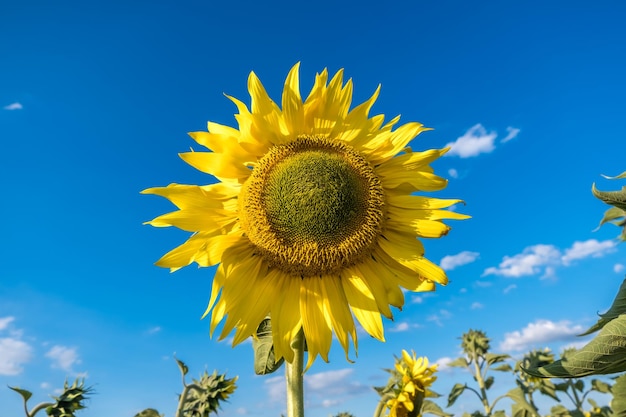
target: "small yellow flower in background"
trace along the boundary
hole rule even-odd
[[[389,417],[416,417],[421,415],[421,409],[424,398],[436,396],[429,388],[436,379],[435,373],[437,369],[437,365],[429,365],[429,360],[425,357],[416,358],[415,351],[410,355],[406,350],[402,350],[402,358],[397,360],[395,366],[397,373],[398,381],[396,381],[395,396],[387,401],[387,406],[390,410]]]
[[[185,162],[220,181],[210,185],[171,185],[142,191],[166,197],[179,209],[146,222],[157,227],[173,226],[194,233],[187,241],[162,257],[156,264],[174,271],[194,262],[203,267],[218,265],[206,314],[211,313],[211,334],[223,320],[222,339],[235,329],[233,346],[254,334],[260,322],[270,314],[275,355],[293,361],[292,339],[302,328],[308,348],[308,367],[319,354],[327,362],[333,331],[348,356],[350,338],[357,347],[357,336],[353,315],[371,336],[384,341],[381,314],[392,319],[391,305],[400,308],[405,304],[401,286],[411,291],[433,291],[436,283],[445,285],[448,279],[441,268],[424,257],[424,249],[417,237],[437,238],[446,234],[450,228],[441,219],[463,219],[467,216],[443,209],[461,201],[413,195],[415,191],[435,191],[443,189],[448,181],[434,174],[429,164],[444,154],[448,149],[412,152],[407,143],[427,129],[415,121],[392,129],[399,120],[399,116],[384,124],[384,115],[368,116],[381,87],[369,99],[351,110],[352,81],[343,82],[343,69],[330,79],[326,70],[317,75],[308,97],[302,100],[299,87],[299,63],[287,75],[282,96],[282,108],[271,99],[253,71],[248,78],[251,108],[235,98],[227,96],[238,107],[238,129],[210,122],[207,132],[190,132],[191,138],[212,152],[190,152],[179,155]]]

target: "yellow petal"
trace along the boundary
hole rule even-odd
[[[341,281],[347,299],[355,316],[364,329],[372,336],[384,342],[384,335],[382,321],[378,307],[373,295],[367,286],[358,275],[348,269],[342,274]]]
[[[294,357],[293,351],[291,347],[291,342],[302,326],[299,304],[300,300],[300,278],[295,278],[280,272],[282,285],[279,290],[281,297],[273,300],[270,312],[272,319],[272,333],[276,358],[284,357],[287,362],[292,362]]]
[[[351,362],[348,357],[349,347],[349,336],[351,337],[355,346],[355,351],[358,348],[356,331],[352,315],[349,308],[349,304],[338,276],[322,276],[322,294],[324,302],[324,308],[329,317],[337,338],[344,349],[347,360]]]
[[[299,69],[300,63],[298,62],[293,66],[288,75],[285,82],[282,99],[282,112],[284,121],[287,129],[291,132],[297,133],[305,131],[304,120],[304,108],[301,96],[300,97],[299,76]]]
[[[202,172],[213,175],[219,178],[245,179],[250,176],[251,170],[245,166],[245,160],[239,160],[227,154],[212,153],[206,152],[188,152],[179,154],[179,155],[185,162]]]
[[[320,277],[309,277],[301,279],[300,292],[300,314],[302,318],[302,325],[308,349],[308,359],[305,371],[310,367],[318,354],[328,363],[328,354],[332,340],[331,323],[327,322],[324,312],[324,301],[322,295],[322,286]]]

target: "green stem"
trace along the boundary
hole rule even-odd
[[[176,417],[184,417],[184,408],[189,391],[194,390],[201,392],[205,392],[207,390],[196,384],[190,384],[188,385],[184,384],[184,388],[182,393],[181,393],[178,405],[176,412]]]
[[[292,363],[286,363],[286,368],[285,372],[286,380],[287,406],[287,417],[304,417],[304,390],[303,386],[304,352],[304,337],[303,330],[301,329],[291,342],[291,346],[294,351],[294,358]]]
[[[373,417],[383,417],[383,412],[385,408],[387,401],[395,397],[391,394],[387,394],[383,396],[379,402],[375,411]]]
[[[26,407],[26,403],[24,404],[26,412],[27,417],[31,417],[35,416],[36,413],[48,407],[53,406],[56,404],[54,403],[49,403],[45,402],[47,403],[41,403],[37,405],[29,412],[28,411]]]
[[[484,381],[482,371],[481,373],[481,368],[478,364],[478,358],[475,358],[473,362],[474,362],[475,374],[477,382],[481,392],[480,398],[484,408],[486,416],[491,416],[491,408],[487,398],[487,394]],[[484,366],[484,361],[483,364]]]

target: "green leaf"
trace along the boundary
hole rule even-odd
[[[504,411],[502,410],[497,410],[499,411],[495,411],[492,415],[494,417],[506,417],[506,415]]]
[[[574,383],[574,387],[580,392],[583,392],[584,390],[584,381],[579,379]]]
[[[601,381],[597,379],[593,379],[591,382],[592,387],[591,389],[601,393],[610,393],[611,391],[611,385],[605,382]]]
[[[493,376],[489,376],[484,382],[486,391],[487,390],[490,389],[494,382],[494,378]]]
[[[453,415],[454,414],[445,413],[441,408],[441,407],[432,401],[428,400],[424,400],[423,403],[422,407],[421,414],[425,414],[427,413],[435,415],[442,417],[452,417]]]
[[[590,334],[599,330],[612,320],[616,318],[620,315],[626,313],[626,280],[624,280],[621,285],[615,298],[611,306],[607,312],[603,314],[600,314],[600,318],[596,324],[595,324],[586,331],[579,336],[584,336]]]
[[[23,389],[21,389],[17,387],[13,387],[9,386],[8,388],[9,388],[14,391],[19,393],[22,397],[23,398],[25,403],[31,398],[32,394],[30,391]]]
[[[610,179],[622,179],[626,178],[626,171],[615,177],[605,176],[607,175],[601,175],[605,178]]]
[[[604,224],[626,216],[626,211],[623,210],[617,207],[612,207],[605,211],[605,212],[603,217],[600,222],[599,226],[594,230],[597,230]]]
[[[277,361],[276,362],[271,329],[271,321],[269,316],[262,321],[257,329],[255,337],[253,337],[252,343],[254,351],[254,370],[257,375],[264,375],[273,373],[280,368],[284,361],[284,357]]]
[[[620,191],[610,191],[606,192],[597,190],[594,183],[592,186],[592,192],[595,197],[599,199],[605,203],[621,209],[626,211],[626,186],[623,186]]]
[[[494,371],[509,372],[513,370],[513,368],[508,364],[503,364],[498,366],[490,369],[492,369]]]
[[[610,406],[613,412],[613,417],[626,417],[626,374],[622,375],[616,379],[616,383],[612,386],[612,390],[613,398],[611,401]]]
[[[522,369],[532,376],[544,377],[577,378],[592,375],[612,374],[626,370],[626,315],[620,315],[605,325],[595,338],[582,348],[565,358],[548,365],[537,368]]]
[[[180,370],[183,376],[184,377],[188,372],[188,368],[185,364],[185,363],[180,360],[176,358],[175,359]]]
[[[526,399],[523,390],[519,387],[517,387],[504,394],[508,397],[513,400],[516,405],[518,410],[524,410],[533,415],[538,415],[537,411],[532,405],[528,403]]]
[[[556,394],[556,388],[554,384],[552,384],[550,380],[544,380],[545,382],[537,384],[538,389],[541,394],[548,396],[552,398],[557,401],[561,401],[560,400]]]
[[[502,362],[510,358],[510,356],[505,354],[485,353],[485,358],[488,364],[488,366],[490,366],[496,363]]]
[[[447,366],[452,367],[468,367],[469,365],[466,359],[467,358],[461,357],[458,358],[448,363]]]
[[[467,385],[458,383],[453,386],[453,387],[448,397],[448,403],[447,407],[449,407],[453,405],[456,400],[464,391]]]

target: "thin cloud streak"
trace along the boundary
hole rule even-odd
[[[23,105],[22,104],[18,102],[13,102],[15,103],[12,103],[3,107],[4,110],[12,111],[15,110],[19,110],[23,109]]]

